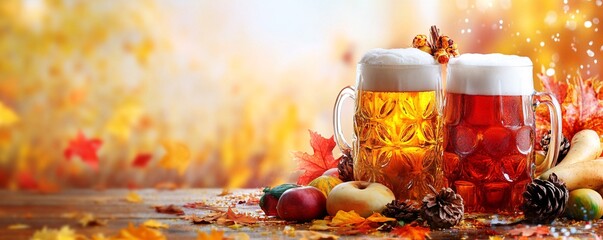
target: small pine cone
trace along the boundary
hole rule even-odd
[[[349,151],[347,151],[341,156],[338,165],[339,178],[344,182],[348,181],[352,181],[354,180],[353,165],[353,160]]]
[[[569,140],[564,136],[562,136],[562,141],[560,144],[559,151],[559,155],[558,159],[557,164],[562,161],[569,151],[571,144]],[[551,130],[550,130],[545,134],[544,134],[540,142],[542,149],[546,152],[548,152],[548,148],[550,143],[551,137]]]
[[[393,200],[392,202],[387,204],[385,209],[382,212],[383,215],[387,217],[395,218],[399,221],[403,221],[406,223],[412,222],[418,218],[420,212],[420,208],[408,200],[402,201],[397,200]]]
[[[429,194],[424,197],[420,216],[426,221],[432,229],[437,229],[448,228],[457,225],[462,220],[464,213],[464,206],[462,197],[454,192],[451,188],[444,188],[438,193],[431,185],[430,187],[434,194]]]
[[[561,181],[554,173],[550,175],[548,180],[534,179],[531,183],[527,185],[525,192],[523,193],[524,201],[521,208],[524,212],[525,219],[531,223],[548,224],[554,221],[558,217],[562,215],[565,210],[569,196],[569,192],[564,182]]]
[[[413,42],[412,44],[414,48],[420,48],[428,45],[427,42],[427,36],[423,34],[419,34],[414,37]]]

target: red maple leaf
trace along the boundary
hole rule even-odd
[[[140,168],[144,168],[152,158],[152,154],[146,153],[141,153],[137,154],[132,163],[133,166],[136,167]]]
[[[294,159],[298,162],[298,170],[304,171],[296,183],[300,185],[305,185],[307,184],[317,177],[321,176],[326,170],[337,167],[339,161],[333,157],[333,150],[336,145],[332,135],[332,138],[327,139],[315,132],[309,130],[310,136],[310,144],[314,151],[312,155],[304,152],[293,152]]]
[[[95,170],[98,170],[98,160],[97,151],[100,147],[102,145],[102,141],[100,139],[92,138],[88,139],[80,130],[77,135],[77,136],[69,141],[69,145],[64,151],[64,155],[69,161],[73,156],[78,156],[83,162],[87,164]]]
[[[407,224],[401,227],[396,227],[390,232],[393,234],[401,238],[421,240],[425,240],[429,235],[430,229],[425,227],[422,227],[415,223],[411,223],[413,224]]]
[[[603,100],[598,98],[603,95],[601,86],[594,86],[598,81],[598,77],[594,77],[584,80],[579,73],[571,82],[567,80],[558,80],[553,76],[548,76],[544,74],[537,74],[544,90],[552,93],[561,105],[562,119],[562,131],[565,137],[571,140],[574,134],[583,129],[591,129],[603,136]],[[550,127],[549,112],[544,108],[539,108],[536,113],[536,117],[538,129],[537,138],[543,135]]]

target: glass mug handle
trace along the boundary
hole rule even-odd
[[[551,93],[541,92],[535,93],[534,103],[538,105],[542,103],[547,105],[550,114],[551,130],[551,137],[548,151],[545,158],[542,163],[536,165],[535,176],[539,176],[542,173],[550,168],[555,166],[558,159],[559,145],[561,141],[562,127],[561,125],[562,123],[560,107],[559,103]]]
[[[336,102],[334,107],[333,118],[333,124],[335,133],[334,136],[336,142],[342,152],[351,152],[351,147],[345,139],[341,126],[341,105],[344,99],[348,98],[356,100],[356,92],[354,88],[349,85],[341,90],[337,97]]]

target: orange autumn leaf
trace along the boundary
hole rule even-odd
[[[186,145],[182,143],[174,141],[164,141],[162,144],[166,151],[165,156],[160,160],[159,165],[164,168],[169,169],[176,169],[180,175],[183,175],[191,160],[191,155],[190,151]]]
[[[130,222],[128,227],[120,230],[119,234],[114,239],[133,240],[165,240],[166,238],[162,232],[151,228],[149,228],[143,225],[136,227]]]
[[[385,222],[398,221],[394,218],[386,217],[379,213],[373,213],[372,215],[365,219],[367,220],[367,221],[375,223],[383,223]]]
[[[560,104],[562,116],[562,131],[565,137],[569,140],[579,131],[585,129],[591,129],[603,136],[603,100],[599,97],[603,95],[603,88],[595,86],[595,83],[600,82],[597,76],[584,80],[579,73],[574,77],[573,81],[565,80],[559,80],[552,76],[540,73],[538,77],[544,90],[553,94],[556,99]],[[536,112],[536,124],[538,128],[537,138],[543,135],[550,127],[550,120],[547,108],[538,108]]]
[[[102,144],[102,140],[95,138],[87,138],[81,131],[77,133],[76,137],[70,140],[68,147],[64,151],[64,155],[67,160],[69,160],[75,156],[77,156],[85,163],[95,170],[98,170],[98,160],[97,152]]]
[[[430,229],[425,227],[418,226],[415,222],[415,224],[408,224],[401,227],[397,227],[393,229],[390,233],[396,235],[397,237],[410,239],[417,240],[425,240],[429,235]]]
[[[339,210],[336,214],[331,221],[330,226],[342,226],[358,224],[365,222],[366,219],[362,217],[353,210],[352,210],[348,212],[341,210]]]
[[[224,232],[213,229],[208,233],[204,232],[198,232],[197,238],[195,239],[200,240],[220,240],[224,239]]]
[[[302,185],[306,185],[317,177],[322,175],[326,170],[337,167],[339,161],[333,157],[333,150],[336,145],[332,135],[332,138],[327,139],[315,132],[309,130],[310,136],[310,144],[313,149],[313,155],[303,152],[294,152],[293,155],[298,164],[298,170],[303,171],[296,184]]]
[[[225,215],[227,220],[230,220],[236,223],[251,224],[257,223],[258,220],[248,215],[237,213],[236,213],[229,207]]]

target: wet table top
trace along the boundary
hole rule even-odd
[[[287,223],[273,219],[265,219],[251,225],[229,226],[222,224],[194,224],[183,216],[205,216],[214,212],[214,210],[225,211],[230,207],[239,213],[247,213],[253,216],[262,216],[257,201],[261,193],[260,189],[242,189],[225,192],[221,189],[187,189],[167,190],[145,189],[134,190],[120,189],[108,189],[106,190],[66,190],[56,193],[46,194],[0,190],[0,239],[30,239],[35,232],[45,227],[55,229],[67,226],[78,234],[89,237],[101,233],[105,236],[114,236],[131,223],[137,225],[152,219],[164,224],[169,228],[157,229],[169,239],[195,239],[199,231],[208,233],[212,229],[223,232],[227,236],[248,236],[252,239],[300,239],[295,231],[305,231],[311,224],[299,224]],[[488,217],[468,215],[460,227],[442,231],[430,231],[429,236],[433,239],[497,239],[518,237],[509,232],[524,226],[491,226]],[[569,235],[573,237],[597,239],[597,235],[603,235],[603,220],[592,222],[579,222],[559,220],[550,226],[545,226],[550,230],[548,237]],[[165,206],[171,204],[179,207],[184,211],[184,215],[160,213],[156,211],[155,206]],[[392,238],[390,234],[378,232],[365,235],[340,236],[344,238]],[[91,217],[99,222],[89,222],[88,226],[83,226],[86,216]],[[141,197],[139,202],[133,201],[137,196]]]

